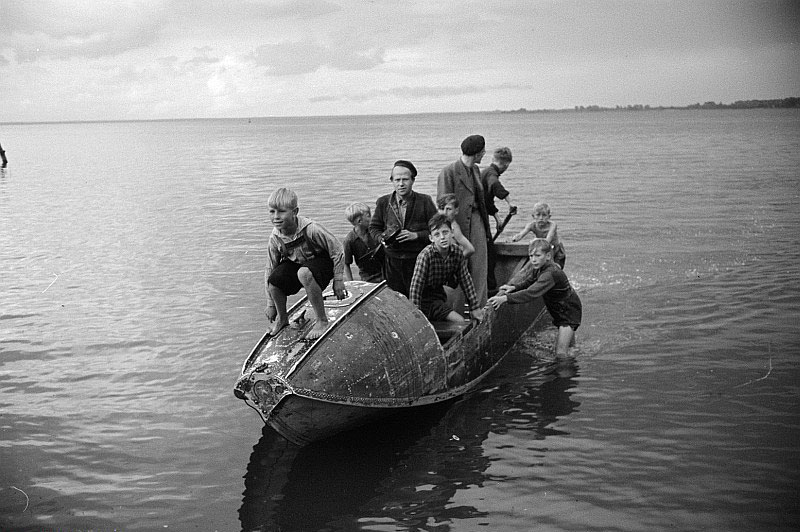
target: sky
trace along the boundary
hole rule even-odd
[[[0,122],[379,114],[572,108],[579,105],[621,106],[633,104],[680,106],[701,103],[800,96],[800,1],[610,0],[602,1],[500,0],[0,0]]]

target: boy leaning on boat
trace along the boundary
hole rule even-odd
[[[541,296],[553,320],[553,324],[559,329],[556,345],[556,356],[561,357],[568,357],[570,347],[574,345],[575,332],[580,325],[582,317],[582,305],[580,299],[563,271],[553,260],[553,246],[544,238],[535,238],[529,245],[529,254],[530,262],[507,283],[499,288],[498,294],[488,300],[488,304],[497,310],[505,303],[515,304],[527,302]]]
[[[265,278],[267,302],[266,314],[271,323],[269,334],[273,336],[288,325],[287,297],[304,288],[317,320],[304,338],[311,340],[319,338],[330,325],[325,311],[322,291],[333,279],[333,292],[339,300],[346,296],[343,278],[344,267],[343,248],[338,239],[322,225],[310,219],[298,215],[297,196],[291,189],[279,188],[270,195],[268,202],[270,220],[274,227],[269,239]]]

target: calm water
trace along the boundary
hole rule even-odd
[[[0,125],[0,140],[11,163],[0,174],[0,530],[251,530],[490,531],[793,530],[800,525],[800,326],[800,112],[793,110],[563,114],[476,114],[427,116]],[[298,189],[301,212],[324,222],[342,237],[348,228],[342,212],[350,201],[373,200],[390,190],[387,174],[394,159],[412,159],[420,170],[416,190],[434,194],[437,170],[458,156],[460,139],[480,131],[491,146],[509,145],[516,159],[503,179],[522,211],[507,231],[510,236],[528,220],[534,201],[547,200],[567,249],[567,271],[585,303],[574,378],[556,378],[546,370],[553,330],[529,331],[481,391],[459,402],[300,450],[273,434],[231,391],[244,358],[264,330],[262,275],[267,235],[266,197],[279,184]]]

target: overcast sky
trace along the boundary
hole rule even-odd
[[[0,0],[0,122],[83,120],[366,114],[568,108],[578,105],[685,105],[698,102],[781,98],[800,95],[800,1],[684,1],[394,0]]]

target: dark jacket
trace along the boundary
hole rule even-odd
[[[459,205],[459,211],[456,220],[462,231],[470,241],[474,240],[471,236],[477,231],[483,229],[488,239],[491,239],[491,234],[483,188],[480,181],[480,174],[477,164],[468,169],[460,158],[454,162],[443,168],[438,177],[437,190],[437,197],[441,198],[445,193],[452,193],[456,195]],[[471,226],[472,211],[478,211],[484,228],[476,228]]]
[[[428,222],[437,212],[436,206],[430,196],[412,190],[408,199],[408,205],[406,210],[405,221],[401,224],[395,211],[389,203],[395,193],[394,192],[378,198],[373,216],[369,227],[370,233],[376,240],[380,240],[382,233],[387,230],[399,228],[408,230],[416,233],[418,238],[414,240],[397,244],[385,250],[387,256],[394,258],[414,258],[430,243],[429,236]]]

